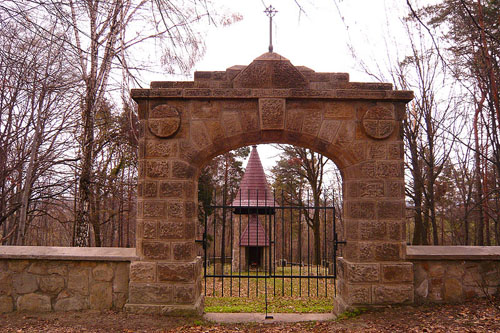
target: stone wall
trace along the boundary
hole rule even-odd
[[[122,310],[128,299],[129,270],[130,262],[135,257],[135,249],[109,249],[34,247],[22,247],[0,246],[0,313],[16,311],[32,311],[36,312],[81,310],[85,309],[102,310],[113,309]],[[113,251],[119,255],[108,255]]]
[[[483,297],[500,292],[500,247],[453,246],[407,246],[408,259],[414,263],[414,279],[415,303],[456,303],[477,297]]]

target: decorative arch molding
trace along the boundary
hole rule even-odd
[[[151,82],[151,89],[134,89],[131,96],[138,104],[140,123],[137,237],[137,250],[140,260],[131,264],[128,310],[136,312],[171,313],[203,311],[203,298],[201,291],[201,260],[195,256],[195,229],[197,225],[197,178],[202,167],[216,156],[242,146],[265,143],[284,143],[310,148],[332,159],[342,172],[344,185],[345,255],[339,259],[338,290],[335,309],[338,313],[352,307],[413,302],[413,265],[405,260],[404,225],[405,214],[402,127],[406,104],[414,97],[411,91],[395,91],[390,84],[349,82],[348,73],[317,73],[307,67],[293,66],[289,60],[275,53],[267,53],[255,59],[249,66],[234,66],[219,72],[196,72],[193,82]]]

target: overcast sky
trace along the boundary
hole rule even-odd
[[[273,39],[274,51],[287,58],[295,65],[306,66],[318,72],[346,72],[350,74],[350,80],[373,82],[373,79],[361,71],[357,60],[353,58],[349,45],[353,46],[358,56],[368,63],[387,58],[388,46],[394,38],[401,40],[404,36],[399,20],[406,8],[404,0],[297,0],[302,6],[305,12],[301,12],[294,0],[217,0],[217,4],[222,5],[227,13],[239,13],[244,19],[227,27],[207,26],[208,32],[206,39],[206,52],[203,58],[195,67],[193,71],[199,70],[208,71],[223,70],[234,65],[248,65],[254,59],[267,51],[269,43],[269,18],[264,14],[265,7],[271,4],[279,11],[273,19]],[[266,170],[273,165],[276,151],[261,144],[259,152]],[[179,80],[179,77],[163,77],[151,77],[151,80]]]

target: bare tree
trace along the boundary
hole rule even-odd
[[[200,1],[138,0],[98,1],[71,0],[66,2],[30,0],[21,3],[11,0],[3,2],[0,8],[6,18],[25,25],[41,37],[50,39],[53,32],[38,22],[44,17],[55,17],[62,30],[69,32],[61,38],[67,53],[77,58],[71,64],[78,73],[78,78],[82,87],[80,99],[81,117],[79,132],[81,146],[79,152],[77,204],[75,218],[74,246],[88,246],[90,238],[90,225],[98,226],[90,221],[91,204],[94,200],[95,182],[93,178],[96,159],[96,116],[112,88],[111,81],[123,75],[123,84],[126,88],[130,79],[138,85],[137,70],[144,69],[147,63],[140,58],[133,56],[134,52],[155,48],[162,66],[168,72],[185,72],[191,68],[195,61],[203,53],[203,44],[195,26],[202,18],[213,22],[209,13],[210,3],[204,0]],[[129,89],[119,88],[123,93]]]
[[[57,22],[50,21],[45,24],[52,32],[51,38],[43,38],[15,22],[9,22],[1,27],[0,77],[3,87],[0,97],[0,130],[2,134],[0,141],[0,172],[2,176],[0,204],[0,223],[3,227],[4,241],[13,244],[24,245],[27,227],[34,216],[35,200],[48,197],[61,192],[67,188],[66,180],[56,176],[50,188],[38,186],[48,178],[56,174],[55,170],[59,168],[59,175],[64,174],[65,164],[72,159],[68,152],[72,147],[68,146],[69,140],[63,135],[71,129],[75,107],[71,92],[75,82],[71,71],[65,64],[66,57],[60,38],[64,33],[57,31]]]
[[[273,170],[274,177],[289,184],[289,192],[292,202],[304,207],[313,205],[316,209],[302,209],[301,214],[305,220],[309,229],[313,230],[314,240],[314,255],[313,253],[314,264],[321,264],[321,223],[320,216],[321,196],[323,194],[324,184],[325,166],[329,159],[320,154],[308,149],[294,146],[284,145],[277,145],[278,148],[283,151],[282,163],[278,162],[278,164]],[[289,182],[279,177],[290,177],[294,180]],[[307,195],[308,191],[304,187],[305,184],[310,190],[311,196]],[[307,200],[311,201],[306,204]]]

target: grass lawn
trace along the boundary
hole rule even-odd
[[[283,267],[276,268],[276,275],[292,275],[301,277],[287,278],[255,278],[257,272],[253,271],[240,273],[245,277],[234,277],[238,272],[230,272],[230,266],[226,265],[224,270],[226,275],[233,277],[215,278],[207,277],[203,283],[204,289],[206,281],[205,300],[205,312],[223,312],[227,313],[248,312],[265,313],[265,296],[267,287],[268,312],[281,313],[324,313],[333,311],[334,280],[322,278],[306,278],[307,275],[319,276],[326,275],[326,268],[313,266],[305,267]],[[213,275],[213,267],[208,267],[208,271]],[[260,271],[258,275],[263,276],[264,272]]]

